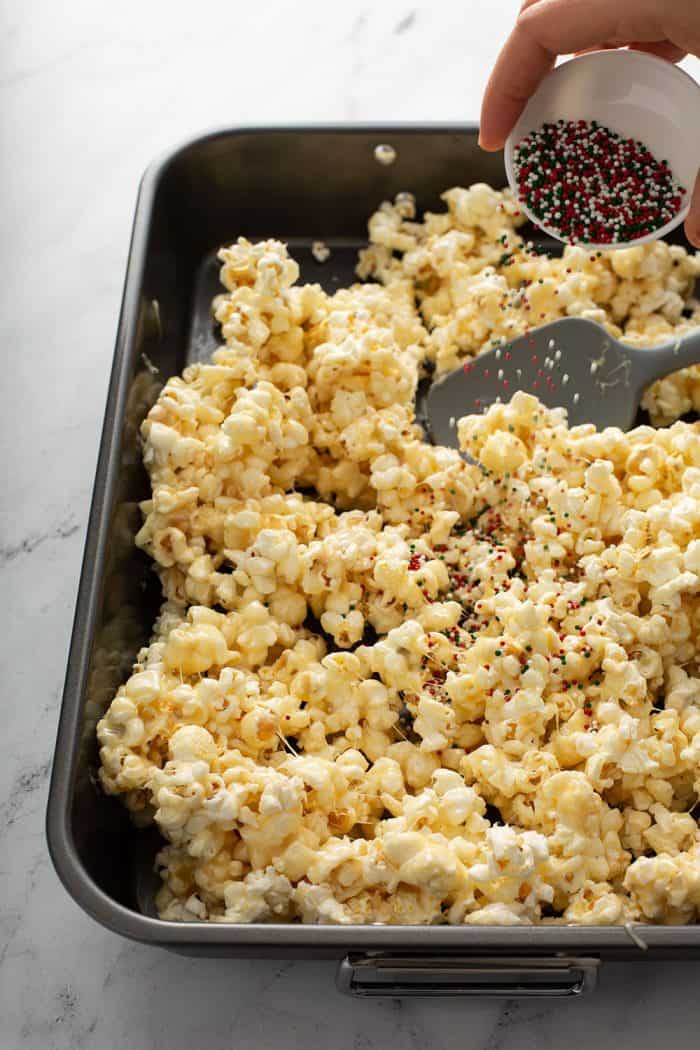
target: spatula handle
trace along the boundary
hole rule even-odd
[[[700,364],[700,326],[698,328],[681,338],[660,346],[646,349],[635,348],[635,354],[639,361],[639,377],[644,388],[652,382],[690,365]]]

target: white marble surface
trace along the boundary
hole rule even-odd
[[[336,994],[329,964],[187,960],[123,941],[84,916],[59,885],[47,855],[43,828],[46,788],[138,175],[154,154],[202,128],[244,122],[475,118],[489,65],[518,5],[512,0],[345,0],[269,0],[254,4],[225,0],[180,4],[154,0],[64,0],[11,0],[0,7],[0,221],[3,487],[0,505],[1,678],[3,686],[0,780],[0,1048],[38,1050],[256,1047],[292,1046],[449,1048],[651,1048],[663,1041],[678,1050],[696,1047],[698,965],[607,966],[596,997],[576,1005],[473,1003],[358,1003]]]

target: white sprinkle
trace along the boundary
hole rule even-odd
[[[519,378],[521,378],[522,374],[522,370],[519,368],[517,368],[516,371],[516,376]]]
[[[313,255],[317,262],[324,263],[331,256],[331,250],[323,241],[319,240],[313,242],[311,250]]]
[[[598,368],[598,364],[600,364],[596,361],[592,361],[590,367],[590,373],[591,375],[595,374]]]
[[[449,424],[450,428],[454,428],[456,424],[455,416],[451,416],[449,419]]]
[[[499,369],[497,373],[497,379],[502,380],[504,376],[504,372],[503,369]]]
[[[566,385],[569,381],[569,375],[565,373],[562,377],[562,385]]]
[[[502,351],[499,347],[495,352],[495,356],[496,360],[500,360],[501,359],[501,355]]]
[[[389,166],[395,162],[397,155],[396,150],[389,144],[382,143],[377,145],[374,150],[374,156],[376,161],[382,165]]]
[[[578,403],[580,398],[580,394],[578,392],[573,395],[573,403],[576,404]]]
[[[561,358],[561,351],[559,350],[557,350],[554,356],[556,361],[559,361]]]
[[[554,339],[550,339],[548,343],[548,349],[553,350],[555,347],[555,341]]]

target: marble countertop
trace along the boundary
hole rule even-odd
[[[323,0],[273,0],[253,6],[234,0],[201,0],[194,6],[151,0],[73,0],[65,4],[33,0],[4,7],[0,22],[0,127],[3,279],[0,288],[0,326],[5,374],[1,423],[4,482],[0,513],[0,584],[4,609],[0,651],[4,695],[0,771],[0,1044],[4,1050],[86,1050],[208,1047],[332,1046],[337,1050],[408,1046],[417,1050],[539,1048],[653,1048],[662,1041],[677,1050],[696,1048],[698,964],[605,965],[597,994],[577,1003],[354,1001],[335,992],[333,964],[294,962],[189,960],[122,940],[85,917],[63,890],[48,859],[43,824],[49,771],[136,190],[141,172],[155,154],[205,127],[251,122],[466,119],[476,117],[490,63],[518,5],[514,0],[381,0],[348,0],[342,7]]]

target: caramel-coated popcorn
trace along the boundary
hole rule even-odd
[[[446,211],[417,219],[410,194],[384,204],[370,220],[370,245],[361,255],[357,275],[377,280],[326,294],[318,285],[297,285],[298,267],[279,241],[239,242],[220,252],[223,291],[213,303],[223,342],[210,359],[168,380],[142,426],[144,461],[152,482],[137,543],[154,559],[166,599],[150,640],[98,726],[103,788],[122,797],[136,821],[161,830],[159,913],[164,919],[245,922],[505,924],[695,922],[700,915],[700,836],[695,809],[700,792],[700,452],[699,425],[673,420],[700,403],[697,369],[687,369],[654,385],[644,399],[653,423],[628,432],[568,426],[564,415],[524,393],[456,423],[461,445],[471,458],[427,442],[413,414],[418,382],[536,325],[563,316],[590,317],[630,344],[645,346],[677,337],[700,320],[692,294],[699,258],[661,242],[602,254],[567,247],[561,260],[538,254],[517,232],[523,218],[510,195],[477,185],[445,193]]]

